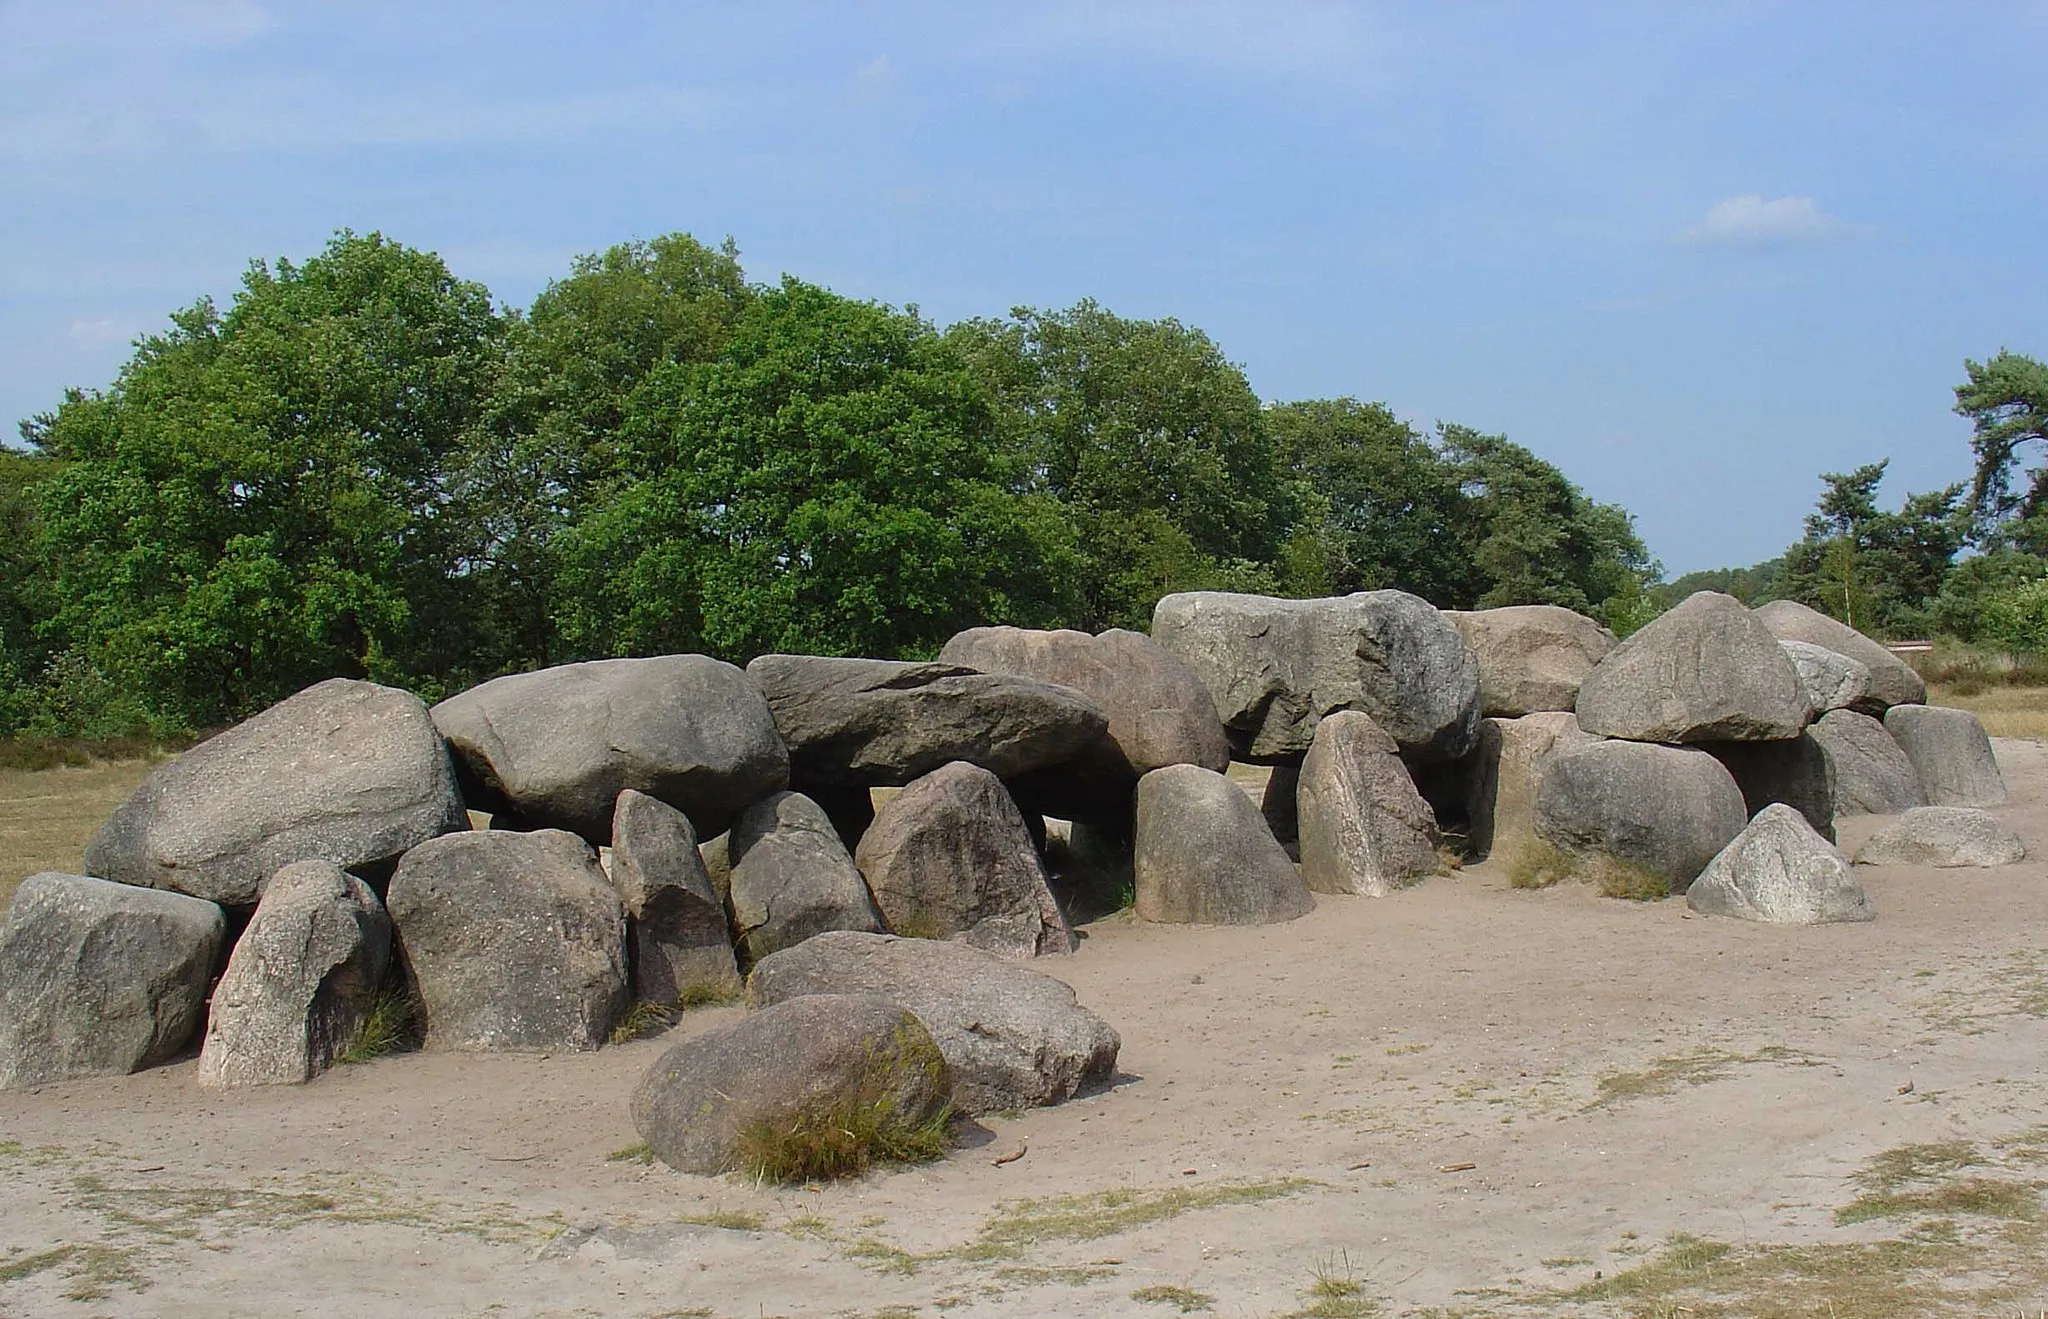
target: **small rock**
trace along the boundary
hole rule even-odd
[[[1870,671],[1869,690],[1862,704],[1865,713],[1881,713],[1883,708],[1899,704],[1918,704],[1926,699],[1925,683],[1909,665],[1881,644],[1842,623],[1796,601],[1778,600],[1759,607],[1754,615],[1777,639],[1801,641],[1828,649],[1863,664]]]
[[[1874,920],[1874,908],[1840,853],[1814,829],[1797,809],[1783,803],[1766,806],[1707,867],[1687,891],[1688,906],[1699,912],[1768,923],[1800,925]]]
[[[1811,643],[1781,638],[1779,644],[1792,661],[1811,708],[1820,713],[1853,707],[1867,701],[1871,678],[1869,667],[1860,661]]]
[[[2017,863],[2026,857],[2026,846],[2015,832],[1984,810],[1949,806],[1923,806],[1906,811],[1900,818],[1870,837],[1855,856],[1858,865],[1914,865],[1938,867],[1990,867]]]

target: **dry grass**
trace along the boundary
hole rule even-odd
[[[1647,902],[1670,896],[1670,885],[1666,879],[1623,859],[1592,853],[1573,852],[1556,846],[1543,839],[1533,837],[1523,842],[1506,864],[1506,876],[1510,887],[1521,889],[1545,889],[1569,879],[1593,883],[1604,897]]]
[[[1930,704],[1966,709],[1977,715],[1989,735],[1996,737],[2048,739],[2048,686],[2000,686],[1978,689],[1971,683],[1953,685],[1930,685],[1927,699]]]
[[[77,873],[84,849],[96,829],[139,784],[156,762],[136,760],[39,770],[0,770],[0,907],[10,901],[21,879],[47,869]]]

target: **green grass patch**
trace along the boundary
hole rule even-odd
[[[648,1142],[640,1141],[613,1151],[607,1157],[607,1162],[639,1164],[653,1164],[657,1158]]]
[[[678,1007],[671,1005],[635,1000],[610,1031],[609,1042],[615,1046],[660,1034],[673,1026],[679,1015]]]
[[[1976,1146],[1962,1140],[1902,1146],[1873,1156],[1853,1179],[1862,1193],[1835,1213],[1835,1221],[1842,1225],[1892,1218],[1949,1218],[1957,1215],[2030,1223],[2040,1215],[2039,1192],[2031,1185],[1984,1175],[1958,1176],[1967,1171],[1983,1168],[1987,1161]]]
[[[678,996],[676,1007],[685,1010],[707,1006],[728,1006],[743,1002],[745,997],[744,983],[736,979],[693,982],[683,987]]]
[[[1642,901],[1662,899],[1670,895],[1669,881],[1630,861],[1602,854],[1564,849],[1542,838],[1530,837],[1518,847],[1505,866],[1508,886],[1519,889],[1544,889],[1569,880],[1593,883],[1603,896]]]
[[[682,1224],[712,1227],[725,1230],[756,1232],[765,1230],[765,1220],[759,1215],[738,1211],[728,1211],[716,1209],[702,1213],[679,1216],[675,1221]]]

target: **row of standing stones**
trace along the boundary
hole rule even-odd
[[[1837,814],[1898,814],[1858,861],[2001,865],[2024,855],[2016,837],[1983,811],[2006,793],[1986,735],[1967,712],[1925,706],[1920,678],[1881,645],[1796,603],[1749,610],[1726,595],[1699,593],[1622,643],[1588,618],[1548,605],[1452,613],[1395,590],[1305,601],[1205,592],[1165,597],[1150,635],[971,628],[930,663],[767,655],[741,669],[700,655],[593,661],[496,679],[429,708],[407,692],[342,678],[313,686],[156,769],[92,839],[80,876],[44,872],[23,882],[0,930],[0,1088],[135,1071],[173,1059],[200,1033],[199,1081],[215,1086],[305,1082],[335,1062],[380,994],[400,989],[418,1005],[428,1049],[585,1050],[605,1043],[633,1000],[662,1005],[744,988],[752,1012],[669,1049],[633,1095],[634,1121],[657,1155],[690,1172],[730,1168],[740,1131],[800,1120],[884,1073],[887,1101],[908,1113],[998,1111],[1058,1102],[1111,1077],[1120,1040],[1064,983],[1020,963],[1075,947],[1067,912],[1086,900],[1049,857],[1087,855],[1126,867],[1141,920],[1244,925],[1303,917],[1319,893],[1383,895],[1443,870],[1442,829],[1462,829],[1471,854],[1543,850],[1569,865],[1634,867],[1711,913],[1784,923],[1870,919],[1872,906],[1831,841]],[[1224,775],[1232,759],[1274,767],[1258,802]]]

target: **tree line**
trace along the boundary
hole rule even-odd
[[[24,446],[0,454],[0,733],[92,737],[205,729],[243,716],[320,678],[350,675],[409,687],[432,699],[501,673],[594,657],[698,650],[738,662],[771,650],[919,658],[971,624],[1142,628],[1161,593],[1225,588],[1300,596],[1397,586],[1450,608],[1557,602],[1628,628],[1649,614],[1658,573],[1623,509],[1595,501],[1526,447],[1452,423],[1422,434],[1379,404],[1342,399],[1266,404],[1210,337],[1173,319],[1129,320],[1091,302],[936,326],[917,311],[850,299],[794,278],[750,283],[734,249],[674,234],[580,258],[522,311],[452,273],[436,254],[344,231],[311,260],[252,263],[228,308],[200,299],[143,340],[106,388],[67,390],[56,409],[21,423]]]
[[[1781,598],[1800,601],[1874,635],[1893,639],[1945,637],[2029,655],[2048,653],[2048,466],[2039,461],[2048,442],[2048,364],[2004,350],[1984,362],[1966,361],[1964,382],[1955,388],[1955,411],[1972,423],[1973,479],[1905,497],[1896,510],[1882,507],[1877,496],[1889,459],[1822,476],[1823,493],[1804,524],[1804,535],[1781,555],[1750,567],[1687,574],[1653,591],[1663,604],[1698,589],[1722,589],[1754,605]]]

